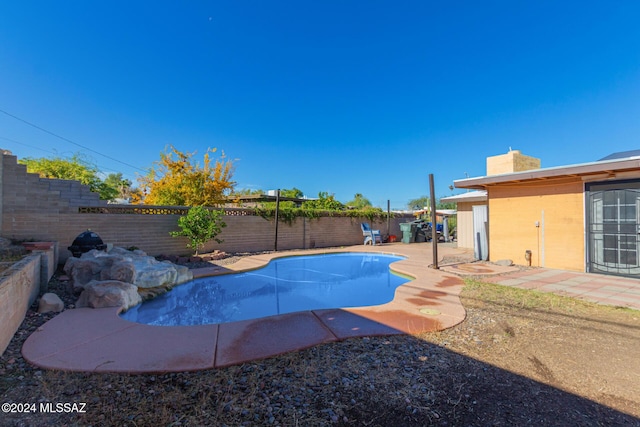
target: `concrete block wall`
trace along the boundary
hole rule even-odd
[[[78,206],[107,206],[106,202],[100,200],[98,194],[90,191],[89,187],[77,181],[41,178],[36,174],[27,173],[25,165],[18,164],[15,156],[3,154],[0,171],[2,177],[1,222],[3,237],[19,239],[31,239],[45,241],[56,241],[55,237],[60,233],[55,232],[61,225],[60,215],[67,215],[77,213]]]
[[[135,246],[153,256],[163,254],[190,254],[186,239],[170,237],[169,232],[180,230],[177,225],[180,214],[173,214],[174,207],[146,207],[148,211],[161,214],[117,213],[118,205],[109,205],[99,199],[99,195],[90,191],[88,187],[76,181],[40,178],[36,175],[27,173],[24,165],[18,164],[15,156],[4,154],[2,158],[0,174],[2,178],[1,236],[6,238],[58,242],[58,255],[60,263],[64,263],[71,253],[67,250],[79,233],[89,229],[98,234],[104,242],[125,248]],[[317,219],[298,218],[290,224],[281,221],[278,226],[278,250],[316,248],[360,244],[363,240],[360,222],[372,222],[365,219],[338,217],[322,217]],[[249,252],[273,250],[275,245],[275,222],[252,214],[253,210],[230,209],[224,219],[227,225],[219,237],[225,241],[221,244],[212,241],[205,246],[203,253],[217,249],[229,252]],[[388,234],[394,234],[401,238],[399,223],[414,219],[409,216],[392,219]],[[373,223],[372,228],[380,230],[382,234],[387,234],[387,220]]]
[[[386,220],[372,221],[365,218],[333,217],[322,217],[311,222],[311,236],[310,247],[347,246],[349,245],[362,244],[364,240],[360,224],[364,222],[368,223],[373,230],[379,230],[382,235],[395,235],[399,241],[402,235],[399,224],[416,219],[411,215],[394,217],[390,219],[389,228]]]
[[[41,257],[40,268],[40,294],[48,292],[48,283],[53,276],[58,266],[58,243],[53,241],[53,247],[48,250],[39,250],[32,252]]]

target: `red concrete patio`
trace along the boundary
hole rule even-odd
[[[372,252],[402,255],[408,258],[391,264],[394,271],[416,278],[397,288],[394,301],[376,306],[308,311],[230,323],[198,326],[152,326],[130,322],[120,318],[116,308],[93,309],[89,308],[66,310],[42,326],[27,339],[22,350],[25,360],[42,368],[76,371],[141,373],[191,371],[227,366],[269,357],[351,337],[420,333],[441,330],[454,326],[465,319],[465,311],[458,296],[464,285],[462,276],[481,276],[483,281],[577,297],[603,304],[617,305],[640,309],[640,280],[538,268],[523,270],[483,262],[471,263],[459,262],[442,265],[439,270],[428,267],[432,262],[431,243],[404,244],[394,243],[374,246],[357,246],[335,249],[284,252],[247,257],[225,268],[215,267],[193,271],[197,277],[259,268],[275,257],[343,252]],[[439,258],[472,259],[469,251],[457,249],[447,243],[438,246]]]
[[[416,278],[397,289],[394,300],[386,304],[367,307],[308,311],[230,323],[198,326],[152,326],[130,322],[119,317],[117,308],[66,310],[42,326],[27,339],[22,350],[25,360],[42,368],[76,371],[141,373],[152,372],[191,371],[226,366],[273,356],[351,337],[416,333],[440,330],[454,326],[464,320],[465,312],[458,297],[464,282],[459,276],[428,267],[432,261],[431,244],[394,244],[359,246],[323,250],[291,251],[247,257],[225,268],[215,267],[194,271],[196,277],[259,268],[275,257],[354,251],[385,253],[407,256],[407,259],[393,263],[392,270]],[[447,254],[467,254],[469,252],[444,246],[438,251],[441,257]]]

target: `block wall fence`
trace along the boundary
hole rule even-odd
[[[177,221],[189,208],[176,207],[125,205],[111,205],[99,199],[99,195],[77,181],[41,178],[36,174],[26,173],[26,166],[17,163],[17,157],[3,153],[0,165],[0,237],[19,240],[52,241],[58,242],[58,259],[62,264],[71,255],[67,249],[78,234],[89,229],[97,233],[104,242],[123,247],[135,246],[152,256],[190,254],[186,238],[172,238],[168,232],[178,230]],[[366,219],[327,216],[316,219],[298,218],[290,225],[281,221],[278,225],[277,250],[319,248],[363,244],[360,222],[370,222]],[[224,220],[227,225],[219,237],[225,241],[221,244],[210,242],[205,246],[204,251],[221,250],[228,252],[252,252],[273,250],[275,245],[275,221],[265,219],[254,214],[254,210],[247,208],[226,209]],[[404,215],[391,218],[387,228],[387,220],[373,222],[372,228],[379,229],[381,233],[395,235],[401,238],[400,223],[411,221],[414,216]]]

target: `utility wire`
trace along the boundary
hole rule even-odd
[[[106,158],[129,167],[146,173],[147,171],[145,170],[104,154],[59,135],[14,115],[4,110],[0,109],[0,112],[14,119],[24,123],[43,132],[89,151]]]
[[[51,154],[55,156],[61,156],[61,153],[54,151],[43,149],[43,148],[28,144],[6,137],[0,136],[0,140],[3,140],[31,148]],[[114,173],[121,173],[121,171],[112,169],[113,168],[108,168],[102,167],[96,164],[95,167],[98,168],[100,172],[105,173],[111,172]],[[93,158],[90,159],[93,161]],[[92,165],[93,167],[93,162]]]
[[[57,153],[53,151],[48,150],[38,147],[24,143],[8,138],[0,136],[0,139],[31,148],[46,152],[50,154],[57,155]]]

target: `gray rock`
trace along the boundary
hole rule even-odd
[[[113,280],[105,281],[93,281],[86,285],[84,290],[81,294],[76,304],[77,307],[89,307],[93,308],[112,307],[121,307],[125,310],[138,304],[142,301],[136,286],[132,284]]]
[[[86,288],[87,284],[95,280],[101,281],[113,280],[130,283],[140,288],[171,287],[192,280],[193,274],[188,268],[165,261],[161,262],[149,256],[143,251],[139,250],[131,251],[118,247],[113,247],[109,252],[93,250],[83,254],[80,258],[70,257],[65,264],[64,271],[70,278],[74,291],[79,292]]]
[[[177,272],[177,276],[175,284],[176,285],[180,284],[193,280],[193,274],[191,270],[187,267],[185,266],[176,265],[172,265],[176,268]]]
[[[120,260],[116,260],[109,268],[105,268],[101,271],[100,276],[101,280],[115,280],[123,282],[131,283],[135,283],[136,273],[136,268],[133,262],[125,259]]]
[[[61,312],[64,308],[64,304],[62,300],[54,293],[45,293],[41,298],[39,302],[38,309],[38,313]]]
[[[513,261],[509,259],[502,259],[504,260],[499,260],[494,262],[494,264],[501,266],[511,266],[513,265]]]
[[[101,260],[97,258],[85,257],[80,258],[72,257],[68,258],[63,269],[70,279],[74,292],[78,292],[84,289],[87,284],[94,280],[99,280],[101,276],[101,271],[108,266],[105,262],[105,258]]]
[[[136,275],[135,282],[136,286],[143,288],[151,288],[159,286],[169,286],[176,283],[177,275],[177,269],[165,263],[159,263],[157,264],[150,264],[144,265],[144,268],[139,269]]]
[[[160,262],[151,257],[142,257],[133,260],[136,270],[136,275],[134,284],[140,288],[147,288],[173,286],[192,280],[193,276],[192,272],[185,266],[179,266],[167,261]]]

